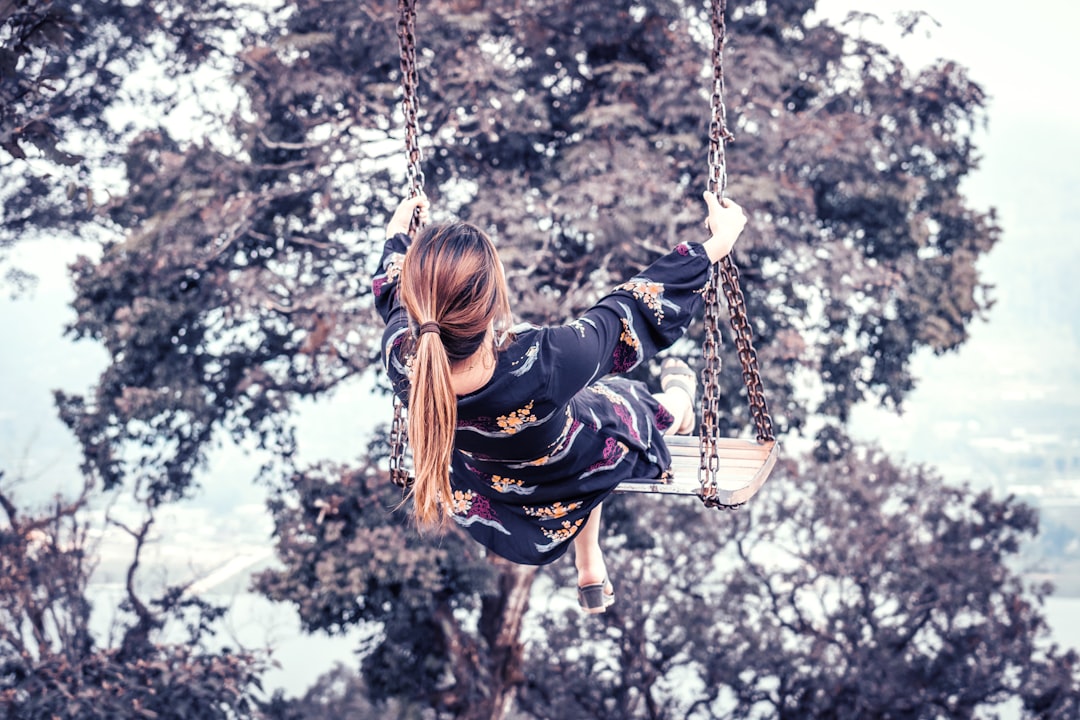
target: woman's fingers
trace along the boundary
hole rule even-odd
[[[427,224],[429,213],[430,203],[426,195],[420,194],[401,201],[395,210],[387,227],[387,234],[407,233],[413,216],[419,209],[419,216],[422,224]]]
[[[708,207],[708,215],[706,219],[706,224],[709,229],[711,236],[705,244],[705,249],[711,260],[715,262],[730,252],[747,221],[747,217],[741,207],[732,200],[725,198],[719,198],[716,193],[707,191],[703,196]]]
[[[721,203],[716,194],[711,191],[704,191],[703,196],[710,212],[715,208],[721,207]]]
[[[714,233],[719,230],[718,225],[726,221],[727,218],[734,217],[736,210],[742,215],[742,209],[739,205],[729,198],[719,198],[715,192],[707,191],[702,193],[708,208],[708,215],[705,221],[706,226]]]

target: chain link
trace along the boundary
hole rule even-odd
[[[702,377],[704,396],[699,440],[701,457],[699,471],[702,498],[707,506],[725,508],[739,507],[717,502],[719,416],[720,330],[720,287],[727,301],[739,359],[759,442],[774,440],[772,420],[767,407],[737,267],[729,255],[711,268],[709,281],[704,294],[705,310],[704,367]],[[405,122],[405,140],[408,163],[407,172],[410,198],[422,194],[425,181],[419,144],[417,89],[418,83],[415,47],[415,0],[399,0],[399,15],[397,33],[399,40],[403,111]],[[726,123],[725,89],[723,54],[726,32],[725,17],[727,0],[711,0],[710,6],[713,37],[712,61],[713,67],[711,105],[708,189],[723,198],[727,186],[725,143],[734,139]],[[407,441],[407,417],[403,404],[395,397],[393,421],[391,427],[390,473],[394,483],[404,489],[413,482],[404,460]],[[414,236],[419,227],[419,218],[417,214],[412,217],[409,234]]]
[[[399,43],[402,96],[402,107],[404,118],[409,197],[415,197],[423,193],[425,179],[422,167],[422,158],[419,145],[418,104],[418,81],[415,34],[416,0],[399,0],[399,10],[397,33]],[[405,457],[408,439],[407,410],[395,394],[394,403],[394,412],[390,436],[390,475],[394,484],[404,489],[412,486],[413,480],[406,466]],[[419,211],[416,211],[410,221],[409,234],[413,238],[420,228]]]
[[[760,374],[757,355],[753,345],[753,331],[748,319],[738,268],[728,256],[720,264],[720,269],[723,280],[723,290],[730,312],[730,324],[733,330],[736,348],[742,369],[742,377],[748,393],[748,402],[757,433],[757,440],[761,443],[775,440],[772,418],[768,410]]]
[[[712,267],[704,296],[705,306],[705,334],[703,349],[705,365],[702,375],[704,395],[699,443],[701,456],[699,474],[702,501],[708,506],[729,509],[739,506],[720,503],[716,500],[719,468],[718,438],[719,376],[721,365],[718,349],[721,342],[719,289],[721,285],[728,304],[731,325],[748,395],[748,400],[757,430],[758,442],[774,440],[772,422],[767,408],[762,385],[737,267],[729,254]],[[727,178],[725,144],[735,139],[727,126],[726,116],[723,54],[726,37],[726,0],[711,0],[710,9],[713,45],[711,57],[713,67],[708,161],[709,169],[708,189],[722,198],[726,190]]]
[[[399,0],[399,14],[397,32],[399,41],[402,94],[402,107],[404,118],[405,140],[407,156],[407,177],[411,198],[423,192],[425,178],[421,163],[422,159],[419,146],[418,101],[418,76],[416,58],[415,23],[416,17],[416,0]],[[415,215],[409,234],[417,229],[418,221]]]
[[[717,269],[714,264],[710,270],[710,275],[704,296],[705,311],[704,316],[705,331],[703,345],[704,368],[702,373],[703,399],[699,443],[700,454],[699,477],[702,499],[708,505],[716,501],[716,478],[719,468],[717,441],[719,434],[718,422],[719,412],[719,370],[721,361],[719,356],[720,334],[718,283],[715,276]]]
[[[717,505],[717,476],[719,468],[718,442],[719,432],[719,382],[720,364],[719,347],[722,341],[720,330],[719,276],[717,266],[712,265],[704,295],[704,319],[705,331],[703,345],[704,366],[702,374],[703,401],[699,443],[700,454],[699,477],[702,499],[708,507]],[[726,186],[726,167],[725,142],[730,141],[732,135],[726,126],[726,109],[724,101],[723,49],[726,31],[725,22],[726,0],[710,0],[711,22],[713,36],[712,61],[713,72],[711,89],[708,166],[708,189],[719,197],[723,196]]]
[[[711,56],[713,70],[711,94],[711,111],[709,136],[710,142],[708,161],[709,172],[708,189],[716,193],[718,197],[723,197],[727,185],[726,158],[725,146],[727,142],[734,141],[734,137],[727,126],[726,117],[724,65],[723,55],[726,38],[726,0],[711,0],[710,4],[713,45]]]
[[[394,413],[391,428],[390,439],[391,449],[389,461],[390,478],[395,485],[404,490],[409,488],[413,483],[413,479],[404,461],[405,449],[408,440],[407,429],[407,420],[405,413],[404,406],[395,395],[394,406]]]

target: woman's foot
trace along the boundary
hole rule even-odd
[[[689,399],[685,407],[680,421],[675,429],[675,434],[688,434],[693,431],[696,419],[695,406],[696,401],[697,379],[695,374],[685,362],[677,358],[667,358],[661,367],[660,380],[661,387],[666,395],[671,389],[682,393]]]
[[[605,612],[607,608],[614,604],[615,598],[613,584],[606,578],[599,582],[578,586],[578,601],[581,608],[588,614],[597,614]]]
[[[575,564],[578,574],[578,602],[586,612],[592,614],[602,612],[614,602],[614,591],[608,578],[605,560],[599,544],[599,534],[602,505],[598,505],[592,511],[584,527],[574,538]]]
[[[603,555],[598,543],[584,542],[576,542],[575,547],[575,565],[578,574],[577,585],[581,588],[604,583],[608,581],[608,575]]]
[[[587,614],[595,614],[603,612],[614,603],[614,588],[609,578],[599,545],[587,548],[577,547],[576,567],[578,572],[577,588],[579,605]]]

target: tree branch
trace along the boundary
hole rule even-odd
[[[133,559],[127,570],[125,586],[128,598],[137,617],[137,622],[126,630],[121,645],[120,656],[124,658],[134,657],[140,650],[148,645],[150,632],[161,626],[161,622],[139,598],[135,590],[135,578],[141,559],[141,554],[149,531],[155,519],[151,514],[136,531],[120,521],[110,518],[109,522],[131,535],[135,542]]]

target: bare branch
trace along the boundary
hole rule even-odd
[[[301,143],[280,141],[271,141],[261,129],[257,135],[261,143],[267,147],[272,149],[303,150],[324,146],[327,141],[305,142]]]
[[[132,657],[149,642],[149,633],[161,625],[161,621],[141,600],[135,592],[135,578],[141,559],[141,554],[149,531],[155,519],[151,514],[136,531],[118,520],[110,518],[109,522],[128,533],[136,541],[132,561],[127,570],[125,587],[129,601],[138,619],[136,623],[127,629],[121,643],[121,657]]]

